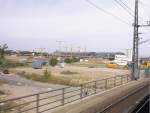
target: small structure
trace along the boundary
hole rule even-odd
[[[127,48],[127,52],[126,55],[115,55],[115,58],[114,63],[118,64],[119,65],[124,66],[128,64],[128,63],[132,61],[132,50],[128,49]]]
[[[43,58],[35,58],[32,63],[32,68],[37,69],[41,69],[43,65],[44,65],[48,64],[48,60],[47,60]]]

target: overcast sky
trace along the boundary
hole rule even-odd
[[[105,51],[120,51],[125,52],[126,49],[132,48],[133,32],[133,27],[125,24],[104,13],[92,6],[85,0],[0,0],[0,44],[7,43],[10,49],[20,50],[34,50],[37,48],[46,48],[46,51],[52,52],[58,49],[58,43],[55,41],[60,40],[65,42],[62,44],[62,48],[64,51],[64,47],[73,47],[75,51],[79,47],[83,48],[87,47],[87,51],[107,52]],[[133,21],[133,17],[132,17],[127,13],[118,5],[112,0],[90,0],[94,3],[124,20],[132,25]],[[140,3],[140,14],[146,22],[150,17],[150,13],[148,15],[148,11],[150,12],[150,8],[147,7],[150,6],[150,0],[142,0],[142,2],[147,5],[145,6]],[[140,45],[140,56],[150,56],[150,42]],[[150,38],[150,30],[141,29],[140,31],[144,32],[146,34],[141,35],[143,41]],[[127,2],[129,6],[133,9],[134,7],[133,0],[122,0]],[[142,7],[144,7],[146,11],[142,10]]]

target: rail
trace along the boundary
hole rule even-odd
[[[113,108],[114,107],[118,104],[119,104],[124,101],[127,100],[127,99],[141,91],[143,91],[141,90],[145,88],[149,85],[147,84],[143,86],[142,86],[137,89],[134,90],[130,93],[126,95],[121,98],[120,98],[109,105],[105,107],[105,108],[98,112],[99,113],[110,113],[113,111],[111,111]],[[148,95],[146,93],[146,95],[144,97]],[[131,108],[129,110],[133,108],[131,106]],[[136,113],[138,113],[137,111]],[[143,98],[142,97],[142,99],[143,99]]]
[[[127,75],[123,75],[121,76],[117,76],[99,80],[88,82],[83,84],[79,87],[66,87],[59,89],[43,92],[25,96],[20,97],[2,101],[0,101],[0,113],[8,113],[6,112],[13,113],[45,113],[60,106],[63,106],[67,104],[87,97],[91,95],[93,95],[106,90],[109,89],[122,85],[131,81],[130,77]]]

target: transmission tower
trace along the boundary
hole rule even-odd
[[[55,42],[59,43],[58,44],[58,48],[59,50],[57,51],[61,52],[62,43],[65,41],[59,41],[61,40]]]

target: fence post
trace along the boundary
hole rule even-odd
[[[116,77],[114,77],[114,88],[116,85]]]
[[[65,88],[62,88],[62,105],[64,105],[64,100],[65,102],[64,97]]]
[[[82,99],[83,95],[82,97],[83,93],[83,85],[81,85],[80,90],[80,99]]]
[[[107,79],[105,79],[105,89],[107,89]]]
[[[95,82],[95,89],[94,93],[96,94],[97,86],[97,82],[95,80],[94,84]]]
[[[121,86],[123,83],[123,76],[121,76]]]
[[[128,79],[129,79],[127,75],[127,82],[127,84],[129,80]]]
[[[36,113],[39,113],[39,94],[37,94],[36,97]]]

